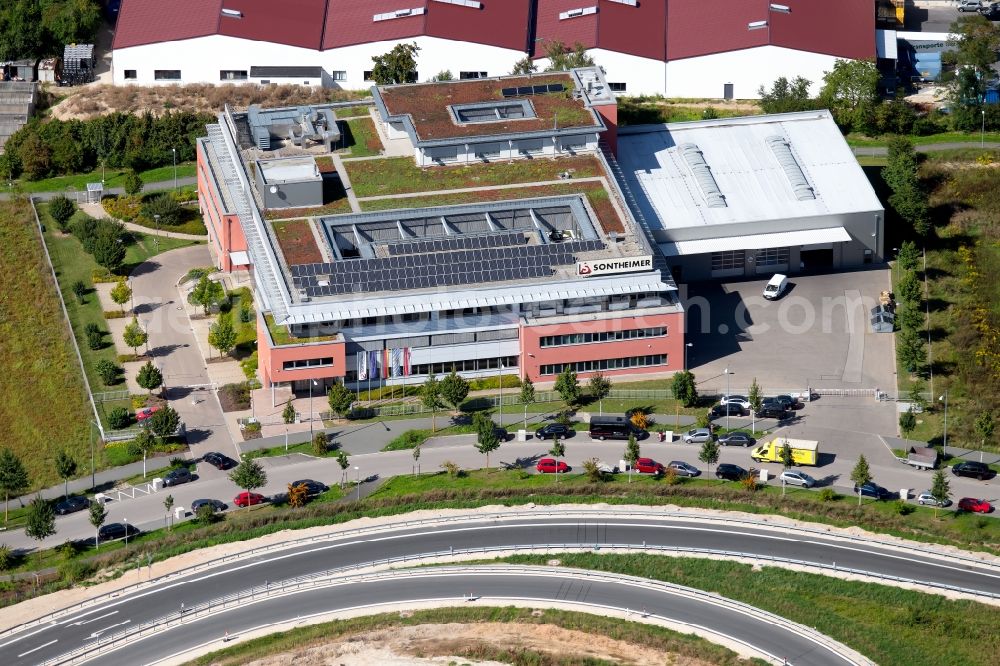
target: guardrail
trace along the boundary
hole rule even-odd
[[[725,607],[787,630],[823,646],[851,663],[874,664],[845,646],[814,630],[748,604],[691,587],[626,575],[563,567],[544,567],[521,565],[486,565],[478,567],[440,567],[372,572],[343,576],[344,573],[368,567],[368,563],[348,566],[252,587],[164,615],[158,618],[97,639],[47,661],[40,666],[83,663],[94,657],[94,652],[102,655],[138,640],[231,608],[306,590],[397,578],[435,577],[476,573],[487,575],[528,575],[571,578],[639,586],[645,589],[655,588],[667,594],[694,597],[712,605]],[[386,565],[399,562],[412,563],[444,556],[525,550],[525,546],[508,546],[501,549],[484,548],[428,553],[416,557],[385,558]],[[742,644],[778,663],[777,657],[740,639]],[[526,547],[530,550],[561,550],[559,545]],[[615,606],[586,603],[585,605],[629,611]],[[674,621],[666,617],[643,613],[643,617]],[[720,635],[710,628],[681,622]],[[608,548],[635,548],[631,546],[604,546]],[[553,601],[536,598],[532,600]]]
[[[1,638],[120,597],[198,572],[268,553],[295,548],[307,545],[421,527],[495,521],[510,522],[524,519],[557,518],[569,520],[580,519],[597,519],[599,523],[606,523],[616,519],[629,518],[659,521],[668,518],[727,524],[753,528],[780,529],[811,536],[833,537],[856,544],[900,549],[899,543],[844,534],[832,534],[828,531],[800,526],[780,525],[763,521],[684,511],[647,511],[641,510],[617,511],[613,508],[556,510],[536,508],[526,511],[475,513],[462,515],[398,521],[378,526],[342,529],[332,533],[301,538],[252,548],[195,564],[183,570],[124,587],[116,591],[102,594],[0,632]],[[906,551],[985,567],[1000,568],[982,560],[953,553],[934,550],[907,543]],[[752,554],[730,551],[702,551],[748,558],[765,559]],[[654,548],[644,543],[632,545],[633,548]],[[848,571],[845,567],[825,566],[838,571]],[[917,585],[935,585],[924,581],[916,581]],[[939,585],[940,589],[966,590]],[[825,565],[809,562],[808,566],[821,567]],[[969,590],[970,594],[984,595],[984,593]],[[392,559],[372,561],[392,563]],[[602,548],[609,547],[603,544],[594,544]],[[683,552],[684,548],[676,547],[677,552]]]

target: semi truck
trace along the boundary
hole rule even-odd
[[[757,462],[782,462],[781,452],[787,442],[792,454],[792,464],[797,465],[805,465],[816,466],[818,457],[818,441],[797,439],[782,437],[777,437],[751,450],[751,458]]]

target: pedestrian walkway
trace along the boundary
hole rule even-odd
[[[351,207],[353,213],[358,213],[362,212],[359,200],[354,191],[340,155],[334,153],[329,155],[334,165]]]
[[[356,201],[363,201],[416,198],[421,197],[482,192],[490,191],[561,185],[568,183],[587,183],[591,182],[600,183],[607,187],[607,181],[600,176],[567,179],[529,182],[464,188],[425,191],[366,197],[357,197]]]
[[[122,222],[126,229],[137,232],[149,235],[183,240],[202,241],[207,241],[208,235],[202,235],[172,232],[165,229],[157,229],[147,227],[130,222]],[[94,218],[112,217],[105,209],[102,204],[96,203],[80,203],[78,206],[80,210]]]
[[[938,152],[951,150],[974,149],[1000,149],[1000,143],[996,142],[988,142],[971,141],[967,142],[929,143],[924,143],[914,142],[914,149],[919,152]],[[859,146],[855,146],[851,148],[855,156],[884,156],[888,154],[888,150],[887,146],[873,146],[867,147]]]
[[[175,181],[171,179],[164,181],[158,181],[144,184],[143,192],[166,191],[171,190],[175,188]],[[58,196],[69,196],[71,190],[67,189],[53,191],[33,192],[25,193],[38,200],[45,201]],[[181,177],[176,180],[176,187],[188,186],[197,184],[197,178],[193,176],[189,177]],[[124,189],[120,187],[104,189],[103,195],[125,195]],[[0,192],[0,201],[11,197],[10,193],[6,192]],[[77,189],[76,194],[82,194]]]

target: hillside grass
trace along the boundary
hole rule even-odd
[[[98,168],[91,172],[55,177],[33,181],[24,179],[17,182],[25,193],[51,192],[59,192],[67,190],[71,187],[80,192],[85,192],[87,184],[101,181],[101,169]],[[139,174],[144,183],[172,182],[174,177],[174,169],[172,165],[148,170]],[[128,170],[116,169],[104,169],[104,191],[114,188],[124,187],[124,177]],[[178,179],[196,176],[196,165],[193,161],[177,164],[176,174]]]

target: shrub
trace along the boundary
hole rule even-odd
[[[131,395],[131,409],[135,410],[140,409],[144,407],[148,404],[149,399],[147,395],[137,394],[139,395]]]
[[[81,280],[76,280],[72,285],[71,289],[73,293],[77,299],[78,303],[83,304],[85,301],[85,296],[87,292],[87,288],[85,283]]]
[[[257,421],[245,423],[243,430],[248,433],[259,433],[261,430],[261,422]]]
[[[445,470],[449,475],[453,478],[459,475],[460,471],[460,467],[452,461],[448,460],[440,464],[441,469]]]
[[[104,334],[98,325],[92,322],[86,325],[85,330],[85,335],[87,340],[88,346],[91,350],[98,350],[102,348],[104,344],[103,338]]]
[[[915,511],[915,507],[912,505],[902,500],[897,500],[895,503],[894,508],[897,514],[903,516],[909,515]]]
[[[114,218],[126,221],[133,221],[139,215],[141,203],[137,197],[125,196],[117,196],[113,197],[105,197],[102,202],[104,208],[107,213]]]
[[[139,445],[135,440],[130,440],[125,443],[125,449],[128,456],[134,459],[140,458],[143,453],[142,449]]]
[[[195,518],[199,524],[208,525],[216,522],[219,518],[213,505],[208,503],[199,506],[195,513]]]
[[[676,470],[672,467],[668,467],[666,471],[663,476],[663,479],[666,484],[672,486],[677,484],[681,482],[682,478],[678,475]]]
[[[634,409],[629,416],[630,420],[635,427],[645,430],[650,426],[650,419],[642,409]]]
[[[327,435],[324,433],[316,433],[312,442],[312,450],[314,455],[321,457],[326,455],[328,451],[328,444]]]
[[[838,495],[833,488],[826,487],[820,490],[818,494],[819,499],[824,502],[830,502],[834,501],[838,499]]]
[[[64,581],[79,582],[87,579],[95,572],[95,565],[90,561],[73,559],[62,563],[59,568],[60,574]]]
[[[65,233],[69,230],[69,222],[76,211],[76,206],[71,200],[64,196],[60,195],[49,201],[49,213],[58,226],[61,231]]]
[[[142,205],[139,213],[145,218],[151,222],[155,220],[154,216],[159,215],[159,223],[168,226],[178,225],[182,221],[183,213],[183,209],[173,198],[166,194],[161,194],[151,198]]]
[[[590,458],[583,462],[584,471],[589,481],[596,482],[604,481],[604,474],[600,471],[597,458]]]
[[[114,407],[107,415],[108,423],[112,429],[119,430],[127,428],[131,421],[130,415],[128,411],[125,407]]]
[[[14,557],[10,547],[5,544],[0,544],[0,571],[5,571],[13,566]]]
[[[62,544],[56,547],[56,552],[65,558],[70,558],[76,555],[79,551],[77,543],[68,539]]]
[[[129,169],[124,178],[123,187],[127,195],[137,195],[142,191],[144,184],[138,173],[133,169]]]
[[[119,376],[122,370],[120,366],[107,359],[100,359],[95,366],[96,371],[106,385],[113,385],[119,380]]]

